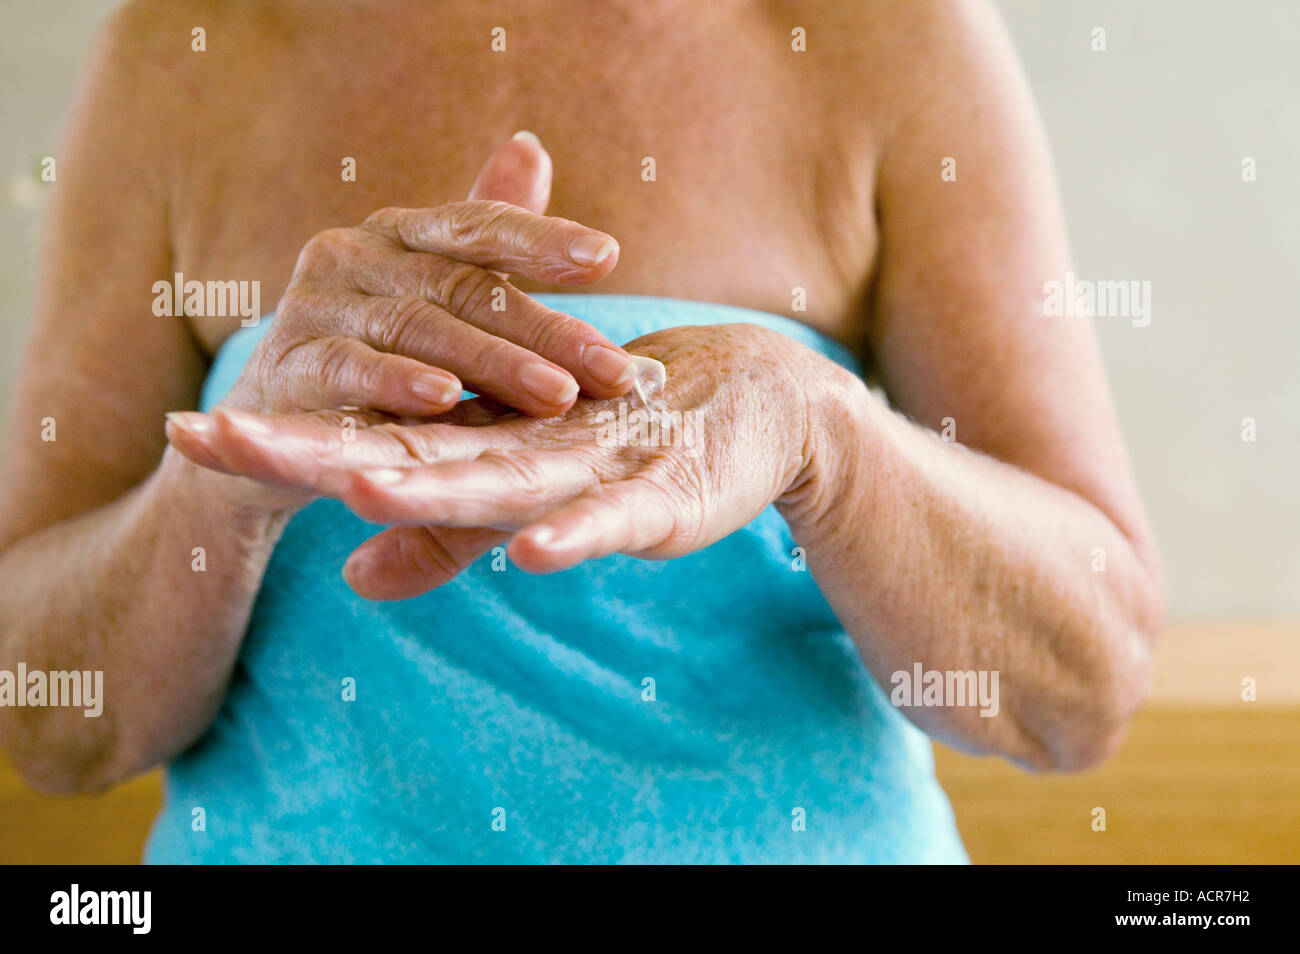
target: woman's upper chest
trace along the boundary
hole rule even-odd
[[[619,268],[590,292],[644,294],[718,301],[789,315],[854,344],[877,240],[872,212],[875,153],[870,117],[854,119],[822,70],[790,48],[790,37],[761,24],[703,19],[686,30],[679,24],[590,24],[586,34],[570,28],[530,29],[527,20],[505,27],[504,50],[494,50],[491,18],[461,17],[426,36],[395,36],[393,24],[300,25],[292,43],[278,41],[244,75],[230,78],[212,114],[223,118],[191,145],[175,200],[173,235],[176,269],[199,281],[259,281],[264,310],[270,310],[288,284],[298,251],[311,235],[325,228],[357,224],[378,206],[432,206],[463,198],[491,150],[520,127],[537,132],[555,162],[549,211],[602,229],[621,241]],[[211,351],[238,326],[237,319],[193,318],[194,331]],[[525,291],[559,290],[519,280]]]

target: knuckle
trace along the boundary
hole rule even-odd
[[[315,336],[305,329],[310,311],[299,305],[291,305],[286,309],[283,303],[278,309],[274,323],[255,348],[248,364],[256,379],[262,383],[268,394],[283,396],[292,392],[293,365],[300,356],[299,348],[315,340]]]
[[[574,449],[574,455],[588,473],[587,483],[593,493],[599,493],[607,483],[617,481],[628,475],[625,463],[616,456],[603,452],[598,448],[579,447]]]
[[[433,281],[432,297],[453,314],[461,315],[474,313],[489,305],[493,290],[500,283],[500,279],[477,266],[461,263],[450,263]]]
[[[290,286],[283,295],[276,309],[276,322],[275,329],[280,329],[299,320],[306,314],[310,313],[312,309],[312,297],[299,284]]]
[[[489,244],[516,207],[502,201],[488,200],[475,200],[453,203],[443,207],[443,219],[447,239],[456,246],[476,251]]]
[[[421,331],[437,318],[437,311],[425,299],[409,296],[393,299],[377,299],[371,311],[369,321],[370,336],[382,349],[391,353],[408,353],[414,350],[414,344]]]
[[[342,429],[350,420],[353,426],[364,428],[368,426],[369,422],[365,414],[356,410],[337,408],[319,409],[312,412],[312,419],[322,425],[336,431]]]
[[[477,240],[481,232],[481,212],[477,203],[456,203],[443,207],[442,221],[446,238],[450,244],[459,247],[469,245]]]
[[[330,315],[332,311],[330,300],[325,296],[315,293],[298,283],[288,289],[277,305],[275,321],[266,337],[285,342],[293,341],[306,337],[314,337],[322,316]]]
[[[312,269],[335,265],[356,246],[356,239],[352,229],[337,227],[324,230],[313,236],[304,247],[299,261]]]
[[[543,497],[546,484],[542,466],[533,456],[525,453],[509,453],[493,450],[486,450],[479,457],[480,461],[493,465],[506,479],[510,484],[512,497],[526,504],[538,501]]]
[[[264,380],[271,380],[278,374],[288,355],[294,348],[294,344],[287,336],[272,331],[258,344],[249,363],[257,369],[258,376]]]
[[[364,228],[385,232],[396,229],[397,225],[401,220],[404,211],[401,207],[386,206],[376,210],[366,217],[362,224]]]
[[[525,355],[515,346],[501,338],[484,334],[466,342],[466,366],[474,369],[483,380],[501,383],[517,381]]]
[[[274,322],[258,347],[264,349],[271,366],[280,367],[285,365],[290,356],[299,357],[299,349],[331,334],[333,326],[337,324],[335,303],[326,296],[316,294],[300,286],[289,288],[278,304]]]
[[[278,412],[285,411],[297,411],[310,409],[302,398],[301,343],[290,344],[283,349],[268,349],[255,357],[257,378],[261,382],[267,401],[267,409]]]
[[[246,372],[258,392],[261,409],[271,411],[279,410],[281,403],[279,399],[282,390],[280,369],[282,352],[267,337],[258,345],[250,359]]]
[[[528,326],[524,343],[528,349],[540,354],[559,354],[578,351],[577,347],[587,339],[587,326],[577,319],[557,312],[546,312],[538,316],[537,320]]]
[[[328,392],[351,392],[357,378],[355,356],[351,340],[340,337],[318,339],[310,364],[309,373]]]
[[[370,361],[362,356],[368,353],[354,344],[349,347],[345,365],[340,372],[340,380],[349,392],[346,396],[362,406],[381,406],[386,402],[384,398],[385,383],[388,379],[390,364],[393,359],[388,355],[369,353]]]
[[[386,422],[371,427],[368,432],[376,434],[382,439],[393,443],[400,451],[406,455],[411,465],[431,465],[437,463],[439,458],[435,447],[415,434],[408,426],[390,422]]]

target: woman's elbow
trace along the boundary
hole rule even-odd
[[[96,726],[96,730],[72,741],[37,738],[37,726],[14,725],[11,720],[9,725],[0,727],[0,744],[13,770],[23,782],[39,793],[52,796],[92,795],[102,793],[136,774],[118,745],[114,744],[115,733],[105,725]]]
[[[1027,764],[1037,772],[1082,772],[1098,767],[1116,753],[1126,738],[1133,719],[1150,695],[1154,680],[1155,648],[1162,614],[1157,613],[1137,622],[1116,625],[1098,639],[1105,648],[1092,655],[1094,665],[1079,674],[1079,681],[1051,731],[1040,737]]]

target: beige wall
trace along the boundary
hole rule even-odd
[[[1122,420],[1165,556],[1172,611],[1179,616],[1300,616],[1300,416],[1299,225],[1300,126],[1294,113],[1300,66],[1294,47],[1300,32],[1300,6],[1268,0],[1000,0],[1039,98],[1058,164],[1081,279],[1152,281],[1152,324],[1140,329],[1121,319],[1098,320],[1099,329]],[[19,0],[7,4],[0,47],[0,410],[7,406],[18,342],[28,318],[40,189],[29,180],[39,157],[52,152],[73,89],[76,69],[96,25],[115,4],[110,0]],[[1241,159],[1256,157],[1259,181],[1241,182]],[[1241,419],[1257,420],[1258,441],[1241,441]],[[1090,51],[1093,27],[1106,28],[1107,51]]]
[[[1300,5],[1266,0],[1001,0],[1041,106],[1055,152],[1080,276],[1095,279],[1139,279],[1153,282],[1153,321],[1144,329],[1114,320],[1098,322],[1108,366],[1137,471],[1165,557],[1172,609],[1181,614],[1252,615],[1300,613],[1300,360],[1299,179],[1300,126],[1295,117],[1295,95],[1300,86]],[[1258,182],[1241,181],[1241,159],[1257,159]],[[1090,51],[1091,30],[1106,27],[1107,52]],[[1258,441],[1242,443],[1241,418],[1257,420]]]
[[[55,154],[62,122],[75,90],[79,68],[95,30],[115,4],[114,0],[61,0],[52,4],[38,0],[5,0],[0,38],[0,423],[5,420],[19,357],[18,353],[30,312],[40,210],[47,187],[38,179],[41,157]]]

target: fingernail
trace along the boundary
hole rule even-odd
[[[526,140],[540,145],[540,138],[534,133],[525,129],[521,129],[512,136],[512,140]]]
[[[401,481],[406,477],[406,472],[397,469],[385,468],[362,470],[360,471],[361,476],[370,482],[383,485],[391,485]]]
[[[582,543],[581,528],[571,525],[557,529],[553,526],[545,525],[529,531],[524,534],[532,544],[538,547],[554,551],[565,550],[571,550]]]
[[[211,421],[206,414],[195,412],[167,412],[164,417],[182,431],[199,435],[206,435],[212,431]]]
[[[454,403],[459,397],[462,389],[457,385],[450,382],[444,376],[432,374],[420,374],[410,383],[410,391],[420,399],[435,405],[442,406]]]
[[[544,547],[551,543],[555,536],[555,532],[553,528],[549,526],[542,526],[532,530],[525,534],[531,543],[538,546]]]
[[[520,377],[521,383],[525,390],[538,400],[551,405],[565,404],[576,396],[579,387],[572,377],[549,365],[538,362],[525,365]]]
[[[635,375],[635,365],[626,355],[602,345],[591,344],[584,347],[581,356],[583,366],[590,375],[603,385],[610,387],[616,387],[630,382]]]
[[[593,234],[584,234],[572,240],[568,248],[568,252],[572,260],[579,265],[588,266],[595,266],[604,261],[618,246],[614,239]]]
[[[374,560],[369,549],[354,552],[345,562],[343,569],[343,577],[350,583],[365,575],[365,571]]]
[[[222,413],[238,428],[247,432],[267,437],[273,433],[272,428],[261,420],[256,415],[234,410],[222,409]]]

